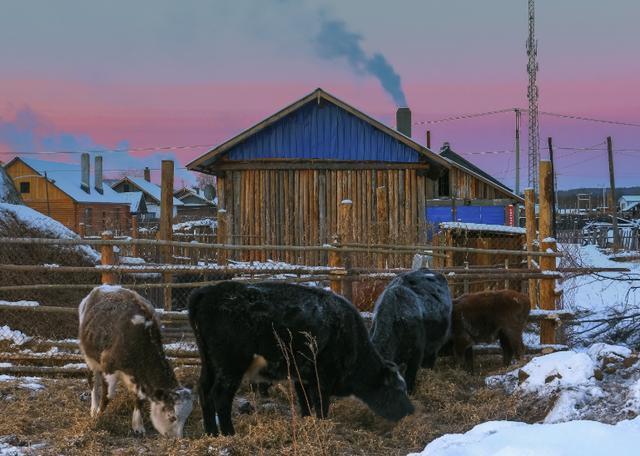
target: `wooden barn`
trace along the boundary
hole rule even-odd
[[[370,244],[384,243],[411,245],[426,242],[426,202],[451,195],[448,177],[450,173],[467,173],[484,199],[496,195],[516,201],[518,197],[492,182],[432,151],[411,139],[411,114],[408,108],[400,108],[397,113],[398,130],[389,127],[320,89],[318,89],[220,145],[187,165],[187,169],[217,176],[218,208],[226,210],[229,223],[229,242],[244,245],[318,245],[329,243],[337,230],[339,205],[344,200],[352,200],[352,237],[356,243]],[[327,256],[314,252],[299,253],[249,251],[239,255],[243,259],[249,260],[270,258],[292,262],[325,264]]]
[[[140,194],[137,201],[124,199],[107,185],[103,185],[102,172],[102,156],[95,157],[95,173],[91,176],[89,154],[83,154],[81,166],[72,164],[17,157],[5,165],[5,170],[11,177],[25,204],[34,209],[55,219],[76,232],[80,232],[80,224],[84,224],[85,234],[98,234],[105,230],[111,230],[117,233],[128,231],[130,226],[132,207],[141,207]]]

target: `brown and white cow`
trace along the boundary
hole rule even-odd
[[[91,396],[91,416],[95,417],[104,411],[110,399],[114,397],[118,380],[122,381],[136,396],[132,419],[133,433],[141,435],[145,433],[141,410],[144,401],[149,400],[151,404],[151,422],[160,434],[171,437],[181,437],[185,422],[192,409],[192,395],[189,389],[181,387],[165,355],[161,339],[160,328],[153,306],[136,292],[122,287],[104,285],[93,289],[79,305],[79,333],[80,347],[88,366],[93,372],[93,384]]]

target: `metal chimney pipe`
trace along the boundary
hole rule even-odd
[[[411,110],[407,107],[398,107],[396,114],[396,128],[398,131],[406,136],[411,137],[412,124],[411,115]]]
[[[95,156],[95,170],[94,168],[95,175],[94,182],[95,188],[98,193],[103,194],[103,160],[102,156]]]
[[[81,158],[81,189],[87,193],[90,193],[90,158],[88,153],[82,153]]]
[[[149,167],[145,167],[144,170],[144,180],[148,182],[150,182],[150,171]]]

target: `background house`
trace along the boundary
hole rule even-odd
[[[144,178],[132,177],[127,176],[111,184],[113,190],[119,193],[141,192],[144,197],[146,209],[146,216],[157,220],[160,216],[161,196],[161,187],[151,181],[149,168],[144,168]],[[173,200],[173,217],[177,216],[179,206],[183,204],[181,201],[174,197]]]
[[[210,218],[216,215],[216,201],[213,196],[213,187],[206,189],[184,187],[174,192],[174,196],[184,204],[177,207],[178,213],[178,217],[183,218],[195,219],[202,218]]]
[[[618,202],[621,214],[620,215],[625,218],[634,219],[640,218],[640,195],[622,195],[618,200]]]
[[[25,204],[32,208],[53,218],[76,232],[80,232],[80,224],[84,222],[86,234],[97,234],[105,230],[111,230],[117,233],[129,230],[132,202],[122,198],[119,194],[103,184],[102,173],[102,156],[95,156],[95,172],[91,174],[89,154],[82,154],[80,166],[72,164],[17,157],[10,161],[5,167],[6,172],[11,176]]]
[[[449,176],[464,176],[475,193],[469,193],[469,198],[505,198],[517,203],[519,198],[490,180],[429,150],[411,139],[411,114],[408,108],[400,108],[397,113],[398,131],[390,128],[324,91],[318,89],[188,164],[187,169],[217,176],[217,191],[220,209],[226,209],[230,225],[230,242],[247,245],[316,245],[328,243],[336,232],[340,201],[347,199],[353,202],[353,237],[357,243],[419,244],[426,242],[427,202],[451,195]],[[246,259],[260,259],[269,258],[308,263],[326,262],[326,255],[315,252],[302,252],[293,258],[291,252],[248,251],[239,255]]]

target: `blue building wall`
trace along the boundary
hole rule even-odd
[[[358,161],[374,161],[411,163],[419,161],[420,153],[350,113],[331,103],[324,101],[319,104],[313,100],[227,151],[226,155],[229,160],[284,159],[312,159]]]

